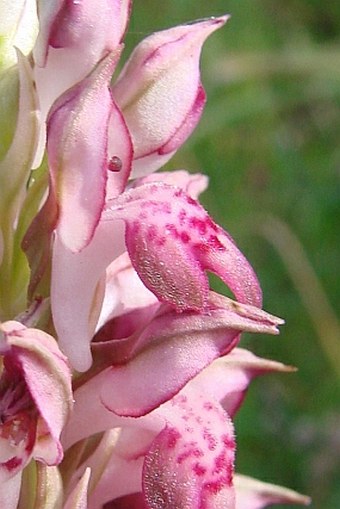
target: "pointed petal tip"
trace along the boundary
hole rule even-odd
[[[236,499],[239,503],[235,508],[244,507],[257,507],[258,509],[266,507],[270,504],[297,504],[307,506],[311,504],[312,500],[309,496],[304,495],[290,489],[269,483],[263,482],[247,476],[239,474],[235,474],[234,479],[234,483],[236,490]]]

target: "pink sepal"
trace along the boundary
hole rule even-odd
[[[111,55],[102,61],[90,76],[69,90],[56,101],[49,115],[47,133],[47,148],[52,186],[59,206],[58,233],[63,243],[72,251],[79,251],[88,245],[98,224],[105,201],[109,160],[108,155],[108,123],[113,111],[113,104],[108,85],[116,57]]]
[[[230,352],[221,358],[217,359],[195,378],[195,383],[207,392],[210,392],[219,401],[230,416],[234,416],[242,403],[247,391],[249,385],[253,378],[260,375],[273,372],[290,372],[295,371],[295,368],[272,360],[260,358],[248,351],[240,348],[235,348]],[[277,319],[279,325],[282,322]]]
[[[141,42],[134,51],[122,71],[112,90],[115,99],[121,108],[132,136],[135,158],[132,176],[138,177],[156,170],[168,160],[191,133],[199,120],[204,107],[205,95],[200,82],[199,61],[202,46],[207,37],[226,22],[228,16],[213,18],[187,25],[183,25],[153,34]]]
[[[278,334],[276,326],[281,321],[259,309],[237,303],[216,294],[211,294],[209,306],[204,313],[197,314],[190,312],[177,313],[171,309],[157,315],[142,331],[138,330],[127,342],[131,351],[125,350],[132,359],[125,359],[119,352],[124,345],[116,345],[117,341],[111,341],[111,357],[113,366],[107,373],[105,382],[101,391],[101,398],[106,407],[122,416],[137,417],[144,415],[171,398],[188,382],[220,355],[226,353],[237,343],[239,335],[242,331]],[[110,345],[106,342],[102,345],[108,353]],[[115,387],[120,387],[119,391],[112,390]]]
[[[100,0],[95,3],[91,0],[87,0],[79,2],[71,2],[67,0],[57,0],[52,2],[48,0],[38,0],[38,12],[40,24],[40,28],[34,51],[35,62],[41,67],[45,66],[49,54],[53,51],[51,47],[75,52],[78,57],[78,66],[86,66],[86,75],[96,63],[107,53],[116,49],[124,37],[130,13],[131,0]],[[65,53],[59,53],[59,58],[65,61]]]

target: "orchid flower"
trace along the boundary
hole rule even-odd
[[[283,321],[262,310],[262,292],[254,271],[229,234],[212,220],[197,199],[207,186],[207,178],[182,171],[153,173],[172,157],[196,127],[206,102],[198,65],[204,41],[227,21],[228,16],[207,19],[154,33],[139,43],[113,83],[112,79],[121,54],[131,8],[131,0],[22,0],[15,2],[0,0],[0,78],[1,110],[0,185],[0,506],[5,509],[81,509],[125,508],[154,509],[259,509],[272,502],[308,504],[308,497],[234,474],[236,446],[232,419],[244,399],[251,379],[266,372],[295,370],[277,362],[261,359],[238,347],[242,332],[277,334]],[[208,272],[216,274],[233,293],[234,300],[212,292],[209,285]]]
[[[28,328],[16,321],[9,321],[0,324],[0,351],[3,358],[2,369],[0,381],[0,441],[1,447],[0,484],[9,482],[15,484],[14,478],[21,475],[22,470],[29,462],[33,458],[48,465],[55,465],[60,463],[63,457],[63,453],[59,438],[60,434],[72,407],[71,373],[66,360],[52,337],[40,330]]]
[[[111,375],[103,371],[75,391],[75,410],[70,421],[64,430],[63,441],[66,451],[75,441],[107,429],[93,455],[75,471],[71,485],[89,465],[93,473],[93,480],[89,488],[90,506],[96,509],[109,502],[116,508],[125,507],[168,509],[187,503],[189,507],[234,507],[234,496],[237,509],[264,507],[265,502],[291,502],[307,504],[309,499],[287,490],[272,487],[259,483],[258,488],[255,480],[249,480],[250,487],[242,482],[243,476],[235,476],[236,483],[233,488],[233,459],[235,447],[233,426],[226,410],[232,409],[232,415],[244,397],[244,392],[253,377],[267,372],[288,371],[292,369],[280,363],[259,358],[242,349],[234,349],[232,353],[215,360],[166,402],[145,415],[131,417],[131,413],[122,416],[113,400],[107,398],[109,391],[115,399],[114,380],[107,384],[104,379]],[[154,396],[141,380],[130,387],[145,387],[144,401],[150,411],[147,401]],[[95,421],[89,417],[88,409],[98,417]],[[255,500],[263,500],[261,505]],[[104,470],[104,475],[97,475]]]

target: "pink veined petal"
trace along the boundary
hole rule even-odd
[[[114,97],[121,108],[132,136],[136,165],[133,170],[132,177],[144,175],[157,169],[168,160],[191,133],[198,121],[204,107],[205,95],[200,83],[199,60],[202,46],[206,38],[228,20],[226,16],[201,21],[188,25],[183,25],[151,35],[137,46],[121,73],[113,88]]]
[[[227,415],[219,406],[203,395],[187,389],[175,397],[171,402],[167,403],[164,410],[168,423],[161,433],[155,438],[145,458],[143,473],[143,492],[149,509],[172,509],[176,507],[185,507],[189,509],[234,509],[233,469],[235,446],[232,422]]]
[[[71,383],[71,378],[69,370],[66,370],[66,359],[64,361],[60,358],[48,359],[48,369],[42,370],[41,359],[37,359],[34,354],[24,353],[18,353],[25,375],[27,385],[45,424],[40,424],[38,430],[43,436],[42,440],[35,445],[34,456],[49,465],[59,464],[63,457],[63,453],[61,445],[59,441],[60,434],[65,423],[70,409],[72,400]],[[63,361],[65,366],[61,366]]]
[[[90,349],[90,342],[95,331],[104,294],[105,271],[109,263],[125,251],[123,229],[123,225],[117,221],[113,223],[100,223],[90,244],[79,253],[73,253],[65,247],[57,235],[54,244],[52,266],[51,303],[53,319],[60,346],[67,356],[72,366],[79,371],[86,371],[91,366],[92,360]]]
[[[230,350],[238,340],[241,331],[277,333],[275,318],[256,308],[240,305],[239,313],[233,309],[233,301],[221,298],[220,307],[209,306],[205,313],[196,314],[191,312],[178,314],[173,310],[153,319],[140,335],[135,347],[143,348],[136,356],[124,364],[114,365],[108,373],[100,394],[105,406],[121,416],[138,417],[151,411],[172,397],[190,380],[215,359]],[[114,387],[121,387],[118,392]]]
[[[226,283],[240,302],[261,306],[262,294],[258,281],[250,265],[227,233],[214,223],[204,209],[193,199],[180,189],[161,183],[144,185],[126,192],[115,200],[109,201],[103,216],[104,222],[119,218],[126,222],[126,243],[131,260],[142,281],[161,301],[171,303],[179,312],[186,309],[199,310],[203,309],[207,302],[209,286],[205,270],[213,271]]]
[[[261,509],[273,504],[293,504],[308,505],[311,503],[311,499],[292,490],[271,484],[262,482],[252,478],[238,474],[236,474],[234,480],[236,495],[236,509]]]
[[[111,76],[112,68],[115,57],[111,55],[102,62],[88,78],[65,93],[55,104],[49,116],[48,125],[47,147],[51,176],[51,181],[59,206],[59,214],[58,231],[61,239],[67,247],[73,251],[80,251],[89,243],[99,222],[105,199],[108,167],[107,134],[108,124],[113,108],[112,100],[108,87],[108,82]]]

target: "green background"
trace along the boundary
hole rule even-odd
[[[279,337],[252,336],[243,339],[243,344],[258,354],[298,366],[298,373],[268,375],[253,382],[245,402],[236,419],[238,442],[237,471],[266,481],[283,485],[313,496],[313,509],[336,509],[340,508],[340,414],[339,401],[340,354],[339,323],[335,315],[339,299],[339,267],[340,177],[340,2],[308,0],[162,0],[136,0],[128,34],[126,55],[137,42],[151,32],[207,16],[231,13],[232,17],[225,27],[211,36],[205,46],[201,61],[202,79],[209,97],[202,121],[190,139],[166,167],[205,173],[210,176],[210,188],[201,198],[215,220],[231,233],[256,270],[262,284],[265,310],[285,318],[286,324]],[[221,292],[226,292],[224,286],[214,279],[211,283]]]

